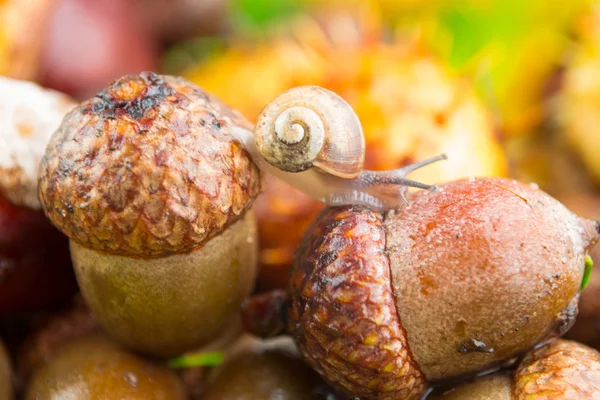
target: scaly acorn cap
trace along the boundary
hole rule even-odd
[[[184,79],[144,72],[139,75],[126,76],[110,84],[92,99],[81,104],[65,117],[61,126],[52,138],[41,164],[39,187],[40,200],[49,219],[72,240],[91,249],[116,255],[149,258],[189,252],[240,219],[260,190],[260,174],[244,147],[228,133],[234,124],[249,129],[247,121],[211,95]]]

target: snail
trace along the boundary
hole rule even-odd
[[[436,186],[413,181],[406,178],[409,172],[446,158],[445,154],[389,171],[375,171],[363,170],[366,146],[361,123],[351,106],[337,94],[317,86],[301,86],[289,90],[276,97],[261,112],[253,132],[236,126],[232,131],[243,143],[252,156],[255,163],[263,172],[273,175],[314,198],[330,206],[337,206],[353,204],[366,206],[378,212],[396,208],[408,203],[404,193],[408,187],[435,190]]]

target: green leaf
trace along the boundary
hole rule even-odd
[[[582,279],[581,288],[582,291],[588,286],[590,279],[593,267],[593,261],[592,259],[589,255],[585,257],[585,265],[584,274]]]
[[[275,22],[289,17],[296,14],[304,9],[304,3],[300,0],[233,0],[231,3],[233,17],[238,29],[247,30],[261,30],[268,27]]]
[[[224,357],[223,352],[207,352],[203,353],[195,353],[183,355],[172,359],[168,361],[168,367],[173,368],[179,369],[179,368],[202,367],[212,367],[217,366],[223,363]]]

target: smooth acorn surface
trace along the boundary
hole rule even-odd
[[[61,349],[48,364],[36,372],[26,392],[25,400],[60,399],[96,400],[105,399],[183,400],[187,398],[183,385],[174,372],[166,367],[144,359],[126,351],[102,335],[92,335],[72,342]]]
[[[289,327],[306,359],[329,382],[355,396],[367,398],[418,398],[430,383],[477,372],[495,366],[526,351],[541,341],[565,333],[574,321],[584,269],[584,257],[600,235],[600,226],[596,222],[579,218],[535,186],[504,179],[477,178],[443,184],[437,192],[420,191],[409,197],[410,206],[384,215],[359,207],[343,207],[325,210],[308,231],[297,253],[290,289],[292,303]]]
[[[542,399],[549,400],[560,399],[571,400],[600,398],[600,355],[596,350],[576,342],[565,340],[556,340],[526,354],[515,371],[507,370],[480,377],[456,387],[428,397],[432,400],[531,400]]]
[[[0,340],[0,400],[13,400],[13,374],[12,370],[11,363],[9,356],[2,342]]]
[[[302,360],[295,346],[290,338],[278,338],[265,341],[245,337],[237,343],[232,355],[227,361],[210,375],[207,382],[207,389],[202,398],[206,400],[218,400],[222,399],[233,400],[275,399],[313,400],[318,398],[312,393],[319,378]]]
[[[71,253],[77,277],[84,299],[107,332],[130,348],[147,354],[169,357],[200,347],[215,339],[237,311],[242,300],[252,291],[257,259],[256,226],[250,208],[261,187],[260,173],[242,144],[231,133],[234,128],[248,125],[245,120],[214,97],[184,79],[147,73],[124,77],[110,84],[94,98],[82,103],[67,115],[50,142],[40,168],[39,195],[46,215],[71,241]]]

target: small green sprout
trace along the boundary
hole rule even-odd
[[[582,279],[581,288],[582,291],[588,286],[590,279],[593,267],[593,261],[592,259],[589,255],[585,257],[585,267],[584,274]]]
[[[172,359],[168,361],[168,366],[171,368],[177,369],[195,367],[212,367],[217,366],[223,363],[224,356],[223,352],[207,352],[203,353],[196,353],[186,354]]]

